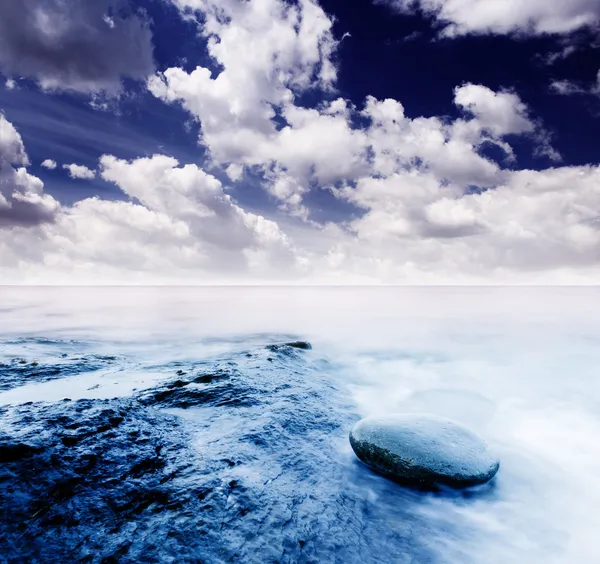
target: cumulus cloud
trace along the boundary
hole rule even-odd
[[[455,103],[476,117],[483,128],[487,128],[497,136],[512,134],[528,133],[533,131],[535,127],[528,115],[528,109],[515,93],[505,92],[495,92],[481,85],[469,84],[455,89]]]
[[[464,276],[474,279],[494,279],[500,273],[513,273],[514,278],[542,271],[555,271],[565,267],[598,270],[600,235],[600,217],[597,211],[600,200],[598,184],[600,169],[596,167],[566,167],[544,171],[519,171],[506,173],[502,185],[482,193],[464,194],[461,186],[441,184],[433,174],[399,173],[384,179],[362,179],[354,189],[347,189],[344,195],[368,212],[349,226],[355,235],[354,246],[375,261],[388,264],[388,273],[402,278],[410,264],[415,271],[426,272],[430,269],[434,277],[454,279]],[[347,261],[352,262],[353,247],[346,247]]]
[[[100,167],[102,178],[120,188],[132,200],[127,202],[87,198],[61,210],[54,223],[40,226],[35,233],[10,233],[0,236],[0,249],[6,276],[19,272],[34,280],[88,282],[101,281],[146,283],[183,281],[194,282],[281,278],[296,270],[297,262],[292,243],[275,222],[243,209],[228,195],[220,181],[195,165],[180,166],[175,159],[162,155],[128,161],[106,155],[101,158]]]
[[[57,167],[57,162],[51,159],[45,159],[41,164],[41,166],[49,170],[55,170]]]
[[[468,84],[455,89],[455,104],[475,116],[477,123],[486,131],[491,132],[494,140],[510,135],[531,134],[537,146],[535,152],[541,155],[545,155],[556,162],[562,158],[559,153],[551,146],[550,135],[542,126],[531,118],[527,107],[515,92],[495,92],[481,85]],[[495,143],[502,147],[510,154],[511,150],[508,144]]]
[[[127,162],[107,155],[101,161],[102,177],[122,189],[133,201],[115,202],[91,198],[62,209],[55,222],[38,226],[37,232],[10,232],[0,235],[0,249],[6,276],[11,265],[21,279],[64,282],[75,271],[80,282],[219,282],[231,280],[393,283],[495,282],[500,283],[593,281],[599,272],[600,224],[600,167],[565,167],[540,171],[508,171],[497,188],[465,195],[463,185],[441,182],[434,172],[404,171],[377,178],[369,176],[339,190],[337,195],[365,211],[348,224],[307,225],[294,242],[273,220],[245,211],[228,196],[220,182],[195,165],[180,166],[174,158],[159,155]]]
[[[223,166],[236,177],[243,166],[257,167],[263,172],[266,188],[287,212],[307,219],[309,212],[301,202],[313,185],[328,186],[369,174],[380,174],[419,162],[436,167],[440,174],[487,185],[493,184],[498,168],[496,164],[479,156],[484,143],[497,144],[511,157],[513,151],[503,138],[510,134],[532,134],[544,151],[554,156],[542,128],[529,117],[528,110],[516,94],[508,92],[496,93],[480,85],[466,85],[457,89],[455,101],[470,116],[448,125],[438,118],[406,120],[402,105],[393,99],[379,104],[372,98],[367,99],[362,115],[371,119],[372,125],[367,129],[354,126],[360,113],[341,97],[314,109],[296,105],[295,98],[309,87],[330,91],[336,75],[332,57],[336,44],[331,32],[331,21],[313,0],[304,0],[292,5],[280,0],[255,0],[251,2],[215,2],[211,0],[178,0],[179,6],[201,10],[205,16],[203,33],[209,37],[209,53],[222,70],[215,77],[209,68],[199,67],[189,73],[180,68],[170,68],[150,79],[148,85],[153,94],[166,102],[179,103],[202,124],[200,143],[207,147],[214,163]]]
[[[0,69],[5,75],[34,78],[45,89],[73,90],[87,93],[100,91],[115,92],[119,90],[121,79],[128,78],[143,80],[154,71],[152,39],[148,22],[143,15],[134,12],[127,0],[95,0],[91,2],[84,0],[3,0],[0,16]]]
[[[171,68],[151,79],[148,84],[150,91],[164,101],[180,103],[203,124],[201,142],[209,148],[211,157],[216,163],[259,166],[267,172],[272,193],[292,209],[297,207],[294,203],[308,187],[316,156],[321,155],[315,171],[317,179],[324,182],[330,181],[356,165],[356,154],[363,150],[343,116],[343,100],[328,113],[298,108],[293,103],[294,96],[311,88],[331,89],[336,76],[336,69],[331,59],[336,43],[331,32],[332,22],[314,0],[301,0],[295,4],[275,0],[261,0],[249,2],[204,0],[176,0],[181,7],[201,10],[204,15],[201,31],[208,39],[209,54],[222,71],[215,77],[209,68],[199,67],[189,73],[180,68]],[[298,181],[281,191],[282,178],[290,170]]]
[[[477,151],[477,146],[481,140],[479,126],[472,127],[467,121],[459,120],[454,123],[447,124],[437,118],[406,118],[401,103],[390,99],[380,101],[369,97],[363,115],[369,118],[371,123],[366,131],[370,144],[372,155],[372,175],[386,177],[401,171],[434,171],[440,179],[451,178],[458,182],[489,186],[494,184],[499,168],[497,164],[481,156]]]
[[[152,210],[184,222],[191,236],[226,253],[233,252],[239,255],[243,251],[268,247],[286,254],[288,245],[286,237],[280,231],[277,224],[262,217],[245,211],[234,202],[225,192],[221,182],[195,165],[180,166],[176,159],[161,155],[129,162],[105,155],[101,160],[101,178],[115,183],[127,194]]]
[[[76,179],[94,179],[97,173],[84,165],[79,165],[74,163],[72,164],[66,164],[62,167],[67,170],[71,178]]]
[[[597,26],[600,21],[600,0],[529,0],[525,2],[518,0],[376,0],[377,3],[388,5],[401,13],[414,13],[419,11],[438,20],[443,25],[444,35],[484,34],[486,33],[539,35],[546,34],[565,34],[587,26]]]
[[[30,227],[54,220],[60,206],[54,198],[44,193],[42,181],[36,177],[29,174],[25,167],[30,163],[21,137],[16,128],[0,113],[0,228],[8,228],[16,226]]]
[[[0,235],[2,260],[27,279],[48,278],[52,272],[68,281],[75,270],[83,281],[188,282],[249,281],[432,283],[588,282],[597,280],[600,242],[600,169],[596,167],[556,167],[541,171],[519,170],[512,144],[516,137],[529,140],[533,150],[555,158],[542,124],[514,90],[495,91],[479,84],[462,84],[449,93],[460,113],[456,119],[408,116],[401,101],[369,97],[356,107],[335,94],[334,40],[329,19],[313,0],[288,3],[281,0],[176,0],[190,19],[194,9],[203,12],[198,18],[217,72],[201,67],[189,72],[175,67],[149,79],[151,93],[168,103],[179,103],[202,125],[199,141],[211,156],[205,169],[162,155],[126,161],[113,156],[102,156],[98,171],[103,180],[115,184],[131,201],[115,202],[92,198],[61,209],[54,221],[23,233],[14,229]],[[216,176],[238,182],[247,173],[262,175],[264,187],[282,209],[269,218],[240,207],[220,180],[206,171],[214,168]],[[311,190],[328,190],[350,210],[344,220],[318,222],[311,216]],[[310,109],[299,104],[299,97],[308,91],[325,93],[323,102]],[[16,142],[5,150],[17,165],[25,150]],[[485,148],[491,144],[501,149],[505,158],[490,159]]]

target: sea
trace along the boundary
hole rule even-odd
[[[600,287],[7,287],[0,287],[0,562],[320,563],[547,564],[600,563]],[[497,476],[489,484],[462,491],[416,491],[387,480],[360,463],[349,445],[348,432],[361,417],[398,413],[429,413],[452,419],[480,435],[502,462]]]

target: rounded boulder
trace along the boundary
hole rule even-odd
[[[408,414],[382,417],[371,417],[359,421],[350,433],[350,443],[355,453],[360,460],[375,471],[401,483],[426,488],[433,488],[443,486],[460,489],[483,484],[491,480],[498,472],[499,462],[484,441],[468,429],[457,423],[443,418],[431,415]]]

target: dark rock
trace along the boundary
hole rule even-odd
[[[154,457],[152,458],[147,458],[139,462],[132,467],[129,473],[132,477],[139,477],[149,472],[155,472],[161,469],[165,466],[165,461],[158,457]]]
[[[367,465],[378,472],[401,483],[426,488],[435,488],[440,485],[458,489],[484,484],[492,479],[499,469],[499,462],[491,453],[485,443],[465,427],[451,421],[434,416],[416,414],[366,418],[357,423],[350,433],[350,443],[358,458]]]
[[[69,447],[74,446],[83,438],[80,436],[65,436],[61,438],[61,441],[65,446]]]
[[[287,346],[303,350],[310,350],[312,349],[312,345],[310,343],[301,341],[298,341],[294,342],[286,343]]]
[[[10,364],[0,364],[0,391],[11,389],[33,381],[44,382],[71,375],[97,370],[117,361],[117,357],[97,355],[87,355],[70,358],[65,354],[56,354],[49,363],[45,360],[37,360],[29,361],[21,357],[13,358]]]
[[[118,426],[124,421],[124,417],[120,416],[109,417],[109,423],[113,428]]]
[[[195,383],[209,384],[215,382],[213,381],[229,378],[229,375],[224,373],[220,373],[218,374],[205,374],[197,377],[192,381]]]
[[[169,388],[180,388],[185,386],[189,384],[189,382],[185,382],[181,380],[177,380],[177,381],[171,383],[166,386]]]
[[[4,443],[0,445],[0,463],[6,463],[15,462],[30,457],[39,452],[38,448],[26,444],[18,443]]]
[[[269,345],[265,348],[273,352],[284,352],[290,349],[311,350],[312,346],[310,343],[302,341],[295,341],[297,342],[292,342],[281,344],[277,344]]]

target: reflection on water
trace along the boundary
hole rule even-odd
[[[596,373],[599,365],[600,289],[329,288],[0,288],[0,401],[4,417],[0,428],[3,444],[48,442],[44,451],[30,453],[9,468],[39,476],[38,489],[23,490],[19,501],[0,483],[0,494],[23,525],[10,539],[45,539],[34,554],[50,562],[49,551],[73,542],[89,526],[87,551],[96,545],[118,560],[201,558],[208,562],[441,562],[446,563],[598,562],[594,536],[600,525],[600,381]],[[431,412],[455,419],[482,435],[499,454],[503,466],[493,483],[470,493],[434,495],[408,491],[377,477],[355,460],[347,441],[347,430],[359,417],[402,411]],[[95,452],[109,453],[81,474],[66,499],[53,495],[56,480],[73,479],[57,466],[51,475],[40,474],[54,456],[70,472]],[[269,352],[265,344],[310,339],[313,351]],[[148,435],[144,444],[126,438],[138,428]],[[114,507],[104,504],[112,495],[123,498]],[[152,549],[147,533],[164,540]],[[159,463],[146,452],[160,447]],[[106,533],[109,519],[117,519],[113,533]],[[111,486],[111,479],[124,476],[123,484]],[[40,502],[52,494],[53,508]],[[111,428],[110,419],[124,421]]]

